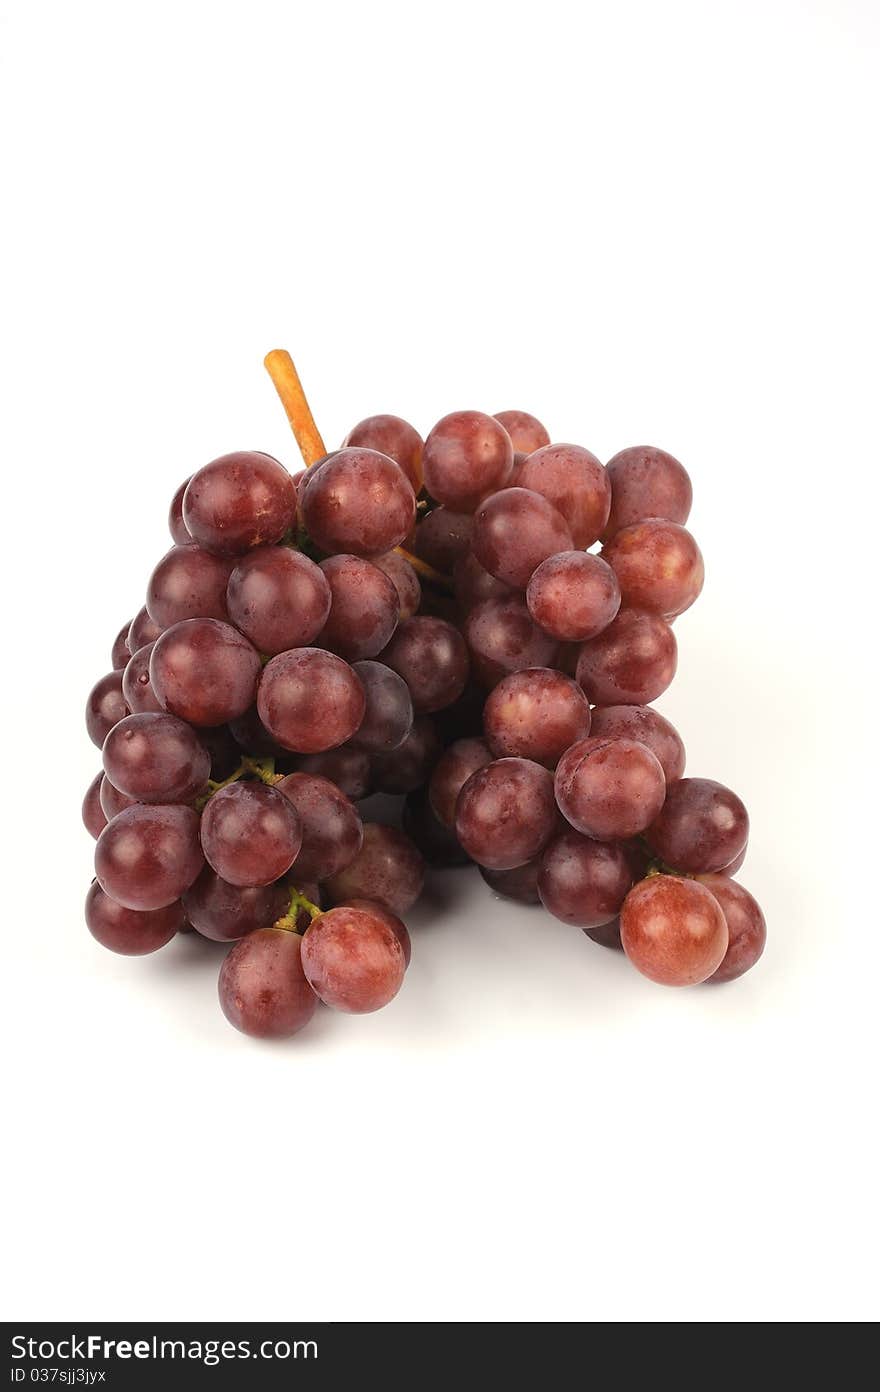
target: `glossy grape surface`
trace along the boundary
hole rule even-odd
[[[741,885],[729,878],[728,873],[711,873],[698,876],[698,881],[710,891],[721,907],[727,925],[729,937],[728,947],[721,964],[708,980],[714,983],[728,982],[738,978],[753,967],[762,955],[766,942],[766,923],[763,912],[754,897]]]
[[[556,830],[558,816],[553,791],[553,776],[541,765],[522,758],[508,758],[496,761],[472,774],[462,788],[456,803],[455,832],[461,844],[474,861],[491,869],[511,869],[537,857]]]
[[[590,708],[585,694],[574,680],[551,668],[530,668],[508,675],[489,693],[484,710],[485,737],[494,757],[519,756],[553,767],[571,745],[590,733]]]
[[[621,603],[620,588],[614,571],[602,558],[585,552],[568,550],[550,557],[537,567],[527,585],[526,600],[531,616],[547,633],[564,642],[583,642],[595,637],[608,627],[617,614]]]
[[[623,528],[648,518],[664,518],[682,525],[688,520],[692,501],[692,487],[688,474],[678,460],[664,451],[651,446],[637,446],[620,451],[608,462],[606,469],[611,486],[612,500],[611,509],[602,539],[608,540]]]
[[[561,512],[541,494],[520,486],[505,489],[493,494],[480,505],[475,514],[472,541],[473,552],[483,567],[496,578],[520,590],[525,590],[534,571],[544,561],[557,553],[571,550],[573,544],[571,531]]]
[[[667,787],[683,776],[686,756],[683,742],[674,725],[652,707],[640,705],[595,706],[592,712],[591,734],[596,737],[626,738],[638,741],[648,747],[662,765]]]
[[[161,908],[150,911],[137,911],[117,903],[105,893],[98,882],[94,880],[87,894],[85,909],[86,923],[92,935],[102,946],[122,955],[135,956],[147,954],[164,947],[184,925],[184,912],[179,900]]]
[[[702,589],[704,577],[703,559],[695,540],[687,530],[675,523],[654,519],[649,519],[620,530],[603,550],[603,557],[614,570],[620,587],[623,602],[626,606],[646,610],[670,619],[684,612],[696,600]]]
[[[372,754],[388,753],[400,747],[409,734],[412,727],[414,716],[412,701],[406,682],[399,674],[383,663],[368,660],[354,663],[353,668],[365,691],[365,714],[351,742],[358,748]]]
[[[128,807],[135,805],[139,800],[127,795],[115,787],[106,775],[102,775],[99,797],[101,808],[108,823]]]
[[[271,735],[285,748],[298,753],[316,753],[342,745],[355,734],[365,713],[366,700],[363,687],[350,665],[336,655],[317,648],[304,647],[283,653],[273,658],[264,669],[259,684],[257,706],[260,719]]]
[[[420,852],[407,835],[395,827],[369,822],[365,827],[362,847],[352,861],[342,870],[325,880],[324,887],[333,904],[347,903],[352,899],[365,899],[375,901],[399,915],[403,914],[416,902],[424,886],[425,862]]]
[[[434,767],[428,787],[429,802],[440,823],[451,830],[454,826],[456,802],[461,789],[473,773],[493,762],[495,756],[485,739],[472,737],[455,741],[446,749]]]
[[[199,841],[199,818],[192,809],[178,805],[143,805],[137,804],[124,810],[108,824],[98,839],[95,851],[95,868],[97,877],[104,891],[120,904],[132,909],[149,910],[165,907],[181,896],[195,880],[204,863]]]
[[[363,910],[382,918],[396,935],[403,949],[405,966],[409,967],[412,954],[411,937],[405,924],[398,916],[385,906],[367,899],[350,899],[340,906]]]
[[[422,596],[420,581],[412,565],[399,552],[391,551],[373,558],[373,563],[381,569],[391,580],[397,590],[400,608],[399,619],[403,621],[413,616],[419,608]]]
[[[403,542],[415,524],[416,508],[414,491],[404,473],[390,458],[370,449],[350,448],[341,450],[307,478],[301,493],[301,507],[307,531],[317,546],[327,553],[344,553],[370,557],[386,553]]]
[[[128,632],[127,643],[131,655],[141,648],[155,641],[163,630],[152,619],[144,606],[133,619]]]
[[[463,628],[475,677],[482,685],[490,688],[509,673],[531,667],[552,667],[560,647],[556,640],[543,632],[534,621],[520,595],[507,598],[488,599],[476,605],[467,616]]]
[[[670,788],[663,809],[646,832],[646,840],[654,852],[670,867],[688,873],[703,873],[723,870],[745,849],[749,833],[748,813],[742,801],[732,790],[713,780],[698,778],[682,778]]]
[[[197,726],[214,726],[226,723],[244,714],[254,702],[261,670],[259,655],[250,642],[230,625],[213,619],[197,618],[182,622],[163,632],[154,644],[149,666],[150,680],[156,695],[164,709]]]
[[[96,841],[108,820],[100,801],[101,784],[104,774],[99,772],[90,783],[82,803],[82,822],[89,833]]]
[[[302,961],[305,974],[313,990],[327,1004],[348,1013],[368,1013],[383,1007],[396,995],[402,984],[406,968],[404,951],[398,936],[388,923],[385,914],[362,908],[336,907],[316,918],[302,938]]]
[[[223,555],[239,555],[255,547],[277,542],[296,523],[296,489],[288,472],[277,460],[257,451],[241,451],[222,456],[197,471],[189,481],[184,494],[182,510],[184,525],[199,545]]]
[[[299,817],[290,801],[273,788],[257,782],[236,782],[214,793],[203,811],[201,823],[201,846],[206,859],[220,877],[235,886],[256,886],[267,885],[282,877],[293,863],[302,844],[302,830]]]
[[[572,830],[563,833],[552,841],[543,853],[538,878],[538,893],[545,908],[561,921],[585,928],[595,928],[617,918],[624,900],[633,885],[632,869],[624,848],[618,843],[607,844],[591,839]]]
[[[302,828],[302,843],[291,873],[294,880],[322,881],[341,870],[353,860],[362,845],[364,830],[360,816],[350,800],[330,781],[318,775],[294,772],[275,785],[276,790],[289,799],[299,816]]]
[[[140,802],[151,803],[191,802],[205,787],[210,773],[210,757],[190,726],[175,716],[162,712],[144,712],[127,716],[109,732],[102,751],[104,770],[109,780],[119,791]]]
[[[351,662],[375,657],[385,648],[397,627],[400,614],[400,603],[397,590],[393,582],[385,572],[368,560],[354,555],[334,555],[321,563],[320,569],[327,582],[331,597],[331,608],[317,642]]]
[[[601,462],[589,451],[578,446],[566,444],[550,444],[530,454],[518,471],[517,486],[541,493],[564,517],[570,529],[575,549],[586,549],[598,539],[606,526],[611,504],[611,485]]]
[[[114,641],[111,652],[111,670],[123,670],[129,661],[131,654],[129,650],[127,641],[131,623],[130,619],[120,630]]]
[[[276,884],[254,887],[234,886],[224,880],[207,864],[190,888],[181,897],[188,922],[203,936],[215,941],[233,941],[261,928],[267,927],[286,914],[289,904],[289,895],[283,886]]]
[[[166,629],[186,619],[204,617],[227,621],[226,591],[233,560],[216,555],[195,544],[172,547],[154,569],[148,583],[146,607],[150,616],[160,629]]]
[[[122,682],[122,691],[125,702],[131,713],[137,713],[163,710],[150,683],[149,665],[154,643],[148,643],[131,656],[123,671]]]
[[[452,704],[462,693],[467,682],[470,666],[466,644],[458,630],[445,620],[428,616],[415,616],[400,625],[381,655],[381,661],[400,675],[409,687],[414,710],[422,714],[440,710]]]
[[[632,838],[653,823],[663,805],[667,790],[662,767],[650,749],[634,740],[591,737],[574,744],[563,756],[556,770],[555,785],[556,797],[560,810],[576,831],[600,841]]]
[[[193,539],[187,528],[183,518],[183,498],[191,478],[187,478],[176,490],[169,508],[168,519],[168,527],[175,545],[180,546],[192,544]]]
[[[674,677],[677,665],[677,645],[674,633],[665,620],[655,614],[625,608],[600,635],[582,646],[577,662],[576,675],[592,704],[605,705],[627,704],[642,705],[653,701],[666,690]]]
[[[390,458],[402,469],[416,494],[420,492],[423,483],[422,462],[423,440],[417,430],[403,418],[389,414],[378,414],[362,420],[350,431],[342,447],[355,447],[373,450]]]
[[[309,1023],[317,1007],[318,999],[305,977],[302,964],[302,938],[298,933],[266,926],[256,930],[234,944],[224,960],[219,976],[218,989],[221,1008],[228,1021],[244,1034],[261,1039],[281,1039],[291,1037]]]
[[[117,669],[101,678],[92,689],[87,699],[86,708],[86,726],[89,737],[94,745],[101,748],[110,730],[129,713],[122,691],[122,672]]]
[[[473,512],[484,496],[507,485],[513,466],[513,447],[507,431],[494,418],[477,411],[457,411],[446,416],[438,422],[426,439],[423,456],[423,467],[425,484],[430,495],[440,503],[460,512]]]
[[[330,586],[320,568],[305,555],[286,546],[257,548],[239,560],[231,571],[226,596],[230,620],[241,630],[261,653],[272,655],[311,643],[322,629],[330,612],[331,597]]]
[[[672,986],[695,985],[711,977],[720,966],[728,949],[728,929],[721,907],[710,891],[695,881],[662,874],[643,880],[630,891],[623,904],[620,917],[622,946],[628,958],[640,972],[657,983]]]
[[[534,416],[520,410],[509,410],[495,413],[494,418],[502,425],[509,435],[514,451],[527,455],[542,447],[550,444],[550,436],[543,424]]]

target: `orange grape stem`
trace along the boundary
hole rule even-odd
[[[306,467],[311,468],[327,451],[310,408],[292,357],[286,349],[270,350],[264,359],[264,364],[283,406]],[[423,577],[447,589],[452,589],[451,578],[441,573],[420,558],[401,547],[395,550]]]

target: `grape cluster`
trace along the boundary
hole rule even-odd
[[[231,1024],[256,1037],[287,1037],[307,1024],[320,1001],[350,1013],[372,1012],[388,1003],[401,987],[412,949],[404,917],[422,892],[426,866],[476,865],[493,892],[536,905],[605,946],[621,947],[638,971],[669,986],[734,979],[755,964],[764,946],[765,920],[754,898],[731,877],[746,855],[749,817],[737,794],[709,779],[684,777],[685,749],[676,729],[649,704],[672,682],[678,657],[673,622],[701,593],[704,563],[687,523],[691,482],[679,461],[655,447],[625,449],[605,465],[580,445],[554,444],[538,420],[524,412],[457,411],[441,419],[424,441],[409,423],[388,414],[359,422],[341,447],[294,476],[268,454],[241,451],[216,459],[185,480],[170,503],[172,545],[149,577],[145,606],[115,637],[110,670],[89,693],[85,722],[104,764],[85,796],[82,819],[95,840],[95,876],[86,901],[87,927],[102,945],[130,956],[152,952],[186,931],[230,945],[219,978],[220,1004]],[[374,792],[399,798],[399,826],[368,820]]]

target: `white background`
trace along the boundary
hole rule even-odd
[[[9,1126],[3,1152],[8,1318],[812,1320],[876,1317],[877,724],[878,20],[871,0],[778,0],[774,3],[357,3],[6,3],[2,7],[2,243],[4,851],[3,1002]],[[474,872],[438,878],[412,921],[416,955],[403,992],[386,1012],[356,1019],[329,1014],[288,1046],[263,1047],[232,1032],[215,1003],[216,950],[184,940],[152,959],[122,960],[97,948],[81,923],[92,850],[78,807],[99,760],[82,729],[82,703],[166,544],[165,508],[180,478],[222,451],[258,446],[296,466],[294,446],[260,360],[275,345],[293,351],[329,444],[367,412],[395,410],[425,430],[448,409],[524,407],[605,458],[631,442],[664,445],[690,468],[708,581],[698,605],[679,622],[679,678],[659,706],[684,732],[691,771],[732,784],[752,810],[752,844],[742,878],[766,908],[770,942],[760,969],[730,988],[667,992],[550,918],[492,898]]]

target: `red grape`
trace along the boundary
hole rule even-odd
[[[367,823],[364,828],[363,844],[355,858],[344,868],[323,883],[332,903],[339,904],[355,899],[367,899],[379,903],[398,915],[404,913],[416,902],[424,885],[425,863],[421,854],[406,834],[394,827],[375,823]]]
[[[469,549],[474,517],[468,513],[457,512],[439,505],[423,519],[416,530],[415,547],[416,554],[442,574],[450,574],[457,559]]]
[[[504,427],[510,438],[514,451],[527,455],[545,446],[550,444],[550,436],[546,429],[538,419],[526,412],[515,410],[496,412],[494,418]]]
[[[121,670],[125,668],[131,656],[127,643],[128,635],[131,625],[131,619],[121,628],[114,641],[111,653],[111,670]]]
[[[583,931],[586,936],[601,946],[614,950],[622,951],[622,946],[620,932],[620,920],[619,916],[606,923],[592,928],[584,928]]]
[[[129,713],[122,691],[122,672],[117,669],[101,678],[92,689],[86,702],[86,728],[92,743],[101,748],[107,735],[114,726]]]
[[[191,808],[178,805],[137,805],[124,810],[107,825],[98,839],[95,852],[96,875],[104,891],[125,907],[141,910],[162,909],[181,896],[196,878],[204,863],[199,843],[199,818]]]
[[[206,859],[219,876],[230,884],[249,887],[267,885],[280,878],[293,864],[302,844],[302,829],[299,817],[289,800],[273,788],[258,782],[236,782],[214,793],[204,809],[201,822],[201,846]]]
[[[407,927],[399,917],[385,906],[368,899],[349,899],[341,907],[361,909],[382,918],[396,935],[403,949],[405,965],[408,969],[411,961],[411,938]]]
[[[405,474],[389,457],[370,449],[348,448],[331,457],[308,477],[301,493],[301,505],[306,528],[313,541],[326,553],[340,552],[369,557],[386,553],[402,543],[413,527],[416,515],[415,494]]]
[[[445,416],[431,431],[425,443],[423,457],[424,479],[428,492],[440,503],[461,512],[473,512],[486,495],[507,484],[513,465],[513,447],[506,431],[495,419],[478,411],[458,411]]]
[[[334,749],[317,753],[297,756],[290,770],[316,774],[336,784],[351,801],[358,801],[368,796],[373,790],[373,774],[370,756],[350,741]]]
[[[562,813],[575,829],[599,841],[631,838],[640,833],[654,821],[664,801],[666,788],[662,767],[650,749],[634,740],[590,737],[575,744],[564,754],[557,768],[555,782],[556,798]]]
[[[711,977],[723,962],[728,946],[728,929],[721,907],[710,891],[696,881],[660,874],[643,880],[631,890],[624,901],[620,916],[622,946],[628,958],[641,973],[658,983],[673,986],[694,985]]]
[[[422,470],[423,440],[413,426],[398,416],[387,414],[378,414],[361,421],[351,430],[343,443],[343,448],[354,447],[369,449],[389,457],[403,470],[416,494],[421,490],[423,481]]]
[[[456,804],[455,831],[460,843],[474,861],[491,869],[512,869],[536,857],[548,842],[556,829],[558,816],[554,798],[552,776],[543,766],[523,758],[505,758],[494,762],[472,774],[460,791]]]
[[[210,757],[190,726],[175,716],[162,712],[144,712],[127,716],[110,731],[104,744],[102,754],[105,773],[116,789],[139,802],[152,803],[190,802],[206,785],[210,772]]]
[[[397,672],[405,681],[410,690],[414,711],[421,713],[430,713],[451,705],[463,692],[469,673],[468,652],[462,636],[454,626],[442,619],[426,616],[415,616],[400,625],[381,655],[383,663]]]
[[[632,869],[624,848],[618,843],[607,844],[568,830],[552,841],[543,853],[538,880],[538,893],[545,908],[559,920],[585,928],[595,928],[616,918],[633,883]]]
[[[734,876],[742,866],[746,858],[748,842],[741,851],[730,864],[727,865],[719,872],[725,876]]]
[[[353,860],[362,845],[364,830],[360,816],[351,802],[332,782],[318,775],[294,772],[275,785],[276,790],[289,799],[298,813],[302,827],[302,845],[291,872],[296,880],[321,881],[341,870]]]
[[[277,542],[296,521],[296,490],[288,471],[273,457],[254,451],[242,451],[221,456],[197,471],[187,485],[183,500],[183,521],[190,534],[199,545],[223,555],[238,555],[252,548]]]
[[[350,1013],[367,1013],[383,1007],[396,995],[402,983],[406,968],[404,951],[399,938],[382,912],[340,906],[329,911],[314,920],[302,938],[302,961],[305,974],[313,990],[326,1004]]]
[[[472,551],[468,551],[458,558],[453,568],[453,587],[455,596],[460,609],[466,612],[485,600],[516,595],[515,589],[489,573],[481,564]]]
[[[150,682],[149,665],[154,643],[147,644],[131,656],[123,672],[122,681],[122,692],[127,706],[132,713],[140,713],[150,711],[161,711],[162,709]]]
[[[727,951],[721,964],[708,980],[717,983],[728,982],[738,978],[753,967],[763,953],[766,942],[766,923],[762,910],[750,892],[722,872],[697,876],[698,881],[710,891],[721,907],[728,928],[729,940]]]
[[[641,610],[624,609],[604,631],[581,648],[577,664],[577,679],[592,703],[605,705],[624,704],[642,705],[654,700],[666,690],[675,675],[677,663],[677,645],[675,637],[667,622],[658,616]]]
[[[724,870],[743,850],[748,840],[749,822],[747,811],[741,799],[728,788],[712,780],[697,778],[682,778],[670,788],[663,809],[646,832],[646,840],[653,851],[668,865],[684,873],[704,873]]]
[[[621,601],[620,588],[614,571],[602,558],[580,551],[564,551],[545,560],[533,573],[527,587],[526,599],[531,616],[548,634],[567,642],[581,642],[593,638],[606,629],[618,613]]]
[[[183,501],[186,489],[190,481],[191,475],[178,488],[174,495],[169,509],[168,520],[169,531],[176,546],[190,545],[193,539],[187,528],[183,518]]]
[[[541,493],[564,517],[570,529],[575,549],[586,549],[598,539],[606,525],[611,504],[611,485],[601,462],[588,450],[569,444],[550,444],[530,454],[518,472],[517,486]]]
[[[591,734],[595,737],[624,738],[638,741],[648,747],[662,765],[667,787],[682,777],[685,765],[685,749],[679,734],[668,720],[651,707],[639,705],[596,706],[592,712]]]
[[[373,661],[362,661],[352,665],[363,687],[366,703],[364,717],[351,742],[358,748],[374,754],[390,752],[400,747],[410,733],[414,716],[411,697],[405,681],[399,674],[384,664]]]
[[[155,641],[160,636],[162,629],[153,621],[144,605],[132,621],[128,632],[127,643],[131,655],[146,645]]]
[[[496,870],[483,866],[478,866],[479,874],[496,894],[529,905],[538,905],[540,901],[538,890],[538,879],[541,863],[541,856],[522,865],[506,870]]]
[[[678,524],[656,519],[649,519],[620,530],[604,548],[603,555],[617,576],[624,604],[649,611],[670,619],[684,612],[697,598],[703,586],[704,568],[701,554],[691,534]]]
[[[590,706],[582,690],[571,678],[551,668],[530,668],[508,675],[491,692],[485,704],[484,717],[486,739],[494,757],[522,756],[552,768],[571,745],[587,736],[590,730]]]
[[[264,669],[259,685],[257,704],[260,719],[271,735],[285,748],[298,753],[315,753],[334,748],[346,742],[358,729],[365,712],[365,695],[363,687],[350,666],[338,656],[318,648],[305,647],[282,653],[271,660]]]
[[[305,977],[302,964],[302,937],[297,933],[282,928],[266,927],[254,931],[234,944],[224,960],[220,973],[218,987],[221,1008],[228,1021],[244,1034],[261,1039],[279,1039],[291,1037],[309,1023],[317,1007],[318,999]]]
[[[692,503],[692,488],[688,474],[678,460],[662,450],[650,446],[629,447],[614,456],[606,466],[612,494],[611,510],[602,538],[605,542],[623,528],[648,518],[662,518],[681,524],[687,521]]]
[[[232,885],[222,879],[210,866],[206,865],[182,898],[187,920],[201,935],[215,941],[233,941],[259,929],[269,927],[286,914],[289,904],[289,894],[282,884],[249,887]]]
[[[441,746],[434,723],[429,716],[416,716],[405,740],[395,749],[383,754],[373,755],[372,768],[376,790],[386,794],[398,794],[411,792],[420,787],[426,782],[441,752]]]
[[[96,841],[109,820],[103,810],[100,800],[100,790],[104,775],[99,772],[94,778],[89,786],[82,803],[82,822],[89,833]]]
[[[233,562],[230,558],[218,556],[194,544],[172,547],[153,570],[147,588],[147,611],[160,629],[166,629],[186,619],[201,617],[228,620],[226,589]]]
[[[126,808],[137,804],[139,799],[130,797],[116,788],[107,776],[103,775],[101,780],[99,797],[101,808],[108,823],[110,821]]]
[[[305,555],[286,546],[259,547],[239,560],[230,574],[226,596],[230,619],[262,653],[273,655],[311,643],[322,629],[330,612],[331,592],[327,579],[320,568]]]
[[[508,673],[531,667],[553,667],[558,651],[558,643],[534,623],[522,598],[518,595],[505,598],[488,599],[476,605],[467,616],[463,628],[475,676],[484,687],[492,687]]]
[[[164,709],[195,725],[213,726],[223,724],[244,714],[254,702],[261,669],[260,658],[254,647],[233,626],[208,618],[195,618],[179,623],[162,633],[153,646],[149,669],[153,690]]]
[[[475,515],[472,541],[474,554],[485,569],[499,580],[524,591],[535,569],[548,558],[572,548],[572,536],[564,516],[540,494],[522,487],[504,489],[493,494],[480,505]]]
[[[373,563],[389,577],[397,590],[400,607],[400,621],[410,618],[418,611],[422,596],[420,581],[411,564],[399,552],[391,551],[373,558]]]
[[[331,600],[329,614],[318,638],[320,644],[350,661],[376,657],[388,643],[397,627],[400,613],[400,602],[394,582],[378,567],[360,556],[339,554],[322,561],[320,568],[328,584]]]
[[[180,901],[176,900],[166,906],[150,911],[138,911],[119,904],[106,894],[97,881],[93,881],[87,895],[85,910],[86,923],[93,937],[103,946],[119,954],[132,956],[148,954],[166,945],[184,925],[184,913]]]
[[[494,756],[486,741],[481,738],[466,738],[455,741],[447,748],[435,766],[430,779],[428,794],[431,807],[441,824],[450,829],[454,827],[456,802],[461,789],[473,773],[493,762]]]

